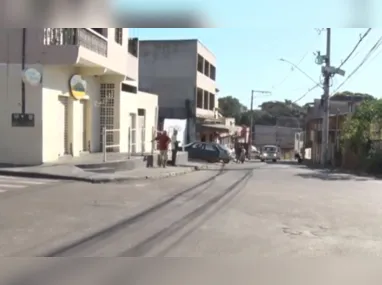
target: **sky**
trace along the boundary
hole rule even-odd
[[[314,52],[321,50],[321,54],[325,54],[326,44],[326,30],[320,33],[313,28],[222,28],[178,29],[150,28],[146,29],[133,29],[133,33],[141,39],[198,39],[214,53],[217,59],[217,85],[220,90],[219,97],[231,95],[239,99],[244,105],[249,106],[251,89],[271,91],[272,95],[255,95],[255,107],[266,101],[283,100],[287,99],[295,101],[315,85],[314,81],[322,82],[320,75],[321,66],[316,64]],[[367,93],[380,98],[380,83],[382,75],[378,72],[382,64],[381,48],[375,51],[358,71],[354,73],[338,91],[346,91]],[[365,32],[367,28],[332,28],[331,55],[331,66],[339,66],[360,39],[360,35]],[[371,30],[368,36],[363,40],[354,54],[341,68],[346,72],[344,77],[337,75],[333,78],[331,90],[335,90],[360,63],[371,48],[382,35],[382,29],[375,28]],[[310,102],[322,95],[322,89],[315,88],[297,103],[302,104]],[[285,62],[280,61],[280,57],[298,66],[307,76],[296,69],[292,70],[292,66]]]

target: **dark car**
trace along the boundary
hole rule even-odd
[[[225,163],[229,163],[231,159],[230,153],[225,149],[223,147],[216,143],[197,142],[193,142],[184,146],[185,151],[189,152],[188,153],[188,157],[191,159],[198,159],[203,160],[209,162],[218,162],[222,161]]]

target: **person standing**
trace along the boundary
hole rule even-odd
[[[159,153],[160,162],[163,168],[165,168],[167,164],[168,156],[168,147],[171,141],[166,131],[164,131],[156,137],[155,140],[158,141],[158,146],[160,154]]]
[[[176,161],[179,144],[179,141],[177,139],[178,130],[174,130],[171,138],[172,154],[172,165],[175,166],[176,166]]]

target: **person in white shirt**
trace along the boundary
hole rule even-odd
[[[178,148],[179,143],[177,139],[178,130],[174,130],[172,136],[171,135],[171,140],[172,158],[172,165],[175,166],[176,166],[176,160]]]

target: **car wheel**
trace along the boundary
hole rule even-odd
[[[231,161],[228,159],[226,159],[222,161],[226,164],[227,164]]]
[[[264,159],[261,159],[261,162],[264,162]]]
[[[274,159],[271,161],[276,162],[277,162],[277,159]]]

